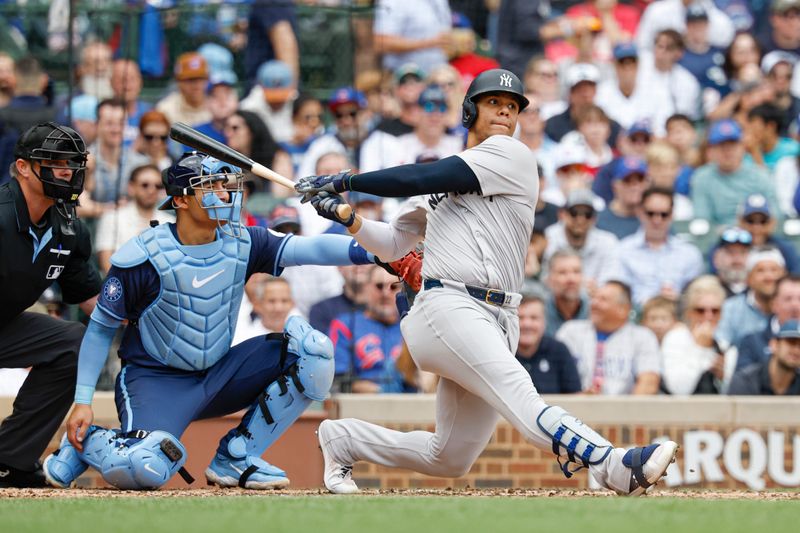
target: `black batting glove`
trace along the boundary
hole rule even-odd
[[[334,175],[309,176],[299,179],[295,186],[295,190],[299,193],[305,195],[303,202],[310,201],[311,195],[322,192],[335,193],[341,193],[350,190],[349,184],[353,175],[348,168]]]
[[[326,192],[320,192],[310,196],[308,200],[320,216],[327,219],[343,225],[349,228],[355,221],[355,213],[352,209],[348,219],[342,220],[337,213],[337,208],[342,205],[348,205],[344,200],[342,196],[338,194]]]

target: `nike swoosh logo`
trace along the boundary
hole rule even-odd
[[[231,464],[231,468],[235,470],[235,471],[241,475],[242,473],[243,475],[243,470],[242,470]]]
[[[149,463],[145,463],[144,465],[144,469],[158,476],[162,476],[162,474],[156,470],[151,467]]]
[[[224,269],[208,277],[198,281],[196,274],[192,281],[192,286],[195,288],[200,288],[224,272]]]

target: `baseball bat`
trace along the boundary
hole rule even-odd
[[[282,175],[257,162],[234,149],[210,137],[183,123],[177,122],[170,127],[170,137],[179,142],[227,163],[233,164],[257,176],[264,178],[294,191],[294,182]],[[344,205],[337,208],[337,213],[342,220],[349,218],[351,210],[350,205]]]

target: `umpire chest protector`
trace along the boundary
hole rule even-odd
[[[242,296],[251,243],[249,232],[243,230],[239,239],[217,231],[218,239],[209,244],[197,246],[183,246],[174,237],[169,226],[165,224],[149,229],[122,247],[112,258],[112,264],[122,267],[130,267],[149,260],[159,274],[161,287],[159,294],[141,315],[138,326],[144,348],[151,357],[168,366],[185,370],[202,370],[211,367],[229,351],[233,337]]]

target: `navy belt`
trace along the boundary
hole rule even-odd
[[[468,285],[463,285],[468,294],[474,298],[483,302],[495,305],[502,306],[506,304],[506,294],[504,291],[493,289],[486,289]],[[437,279],[425,279],[423,283],[424,289],[427,290],[444,287],[443,283]]]

